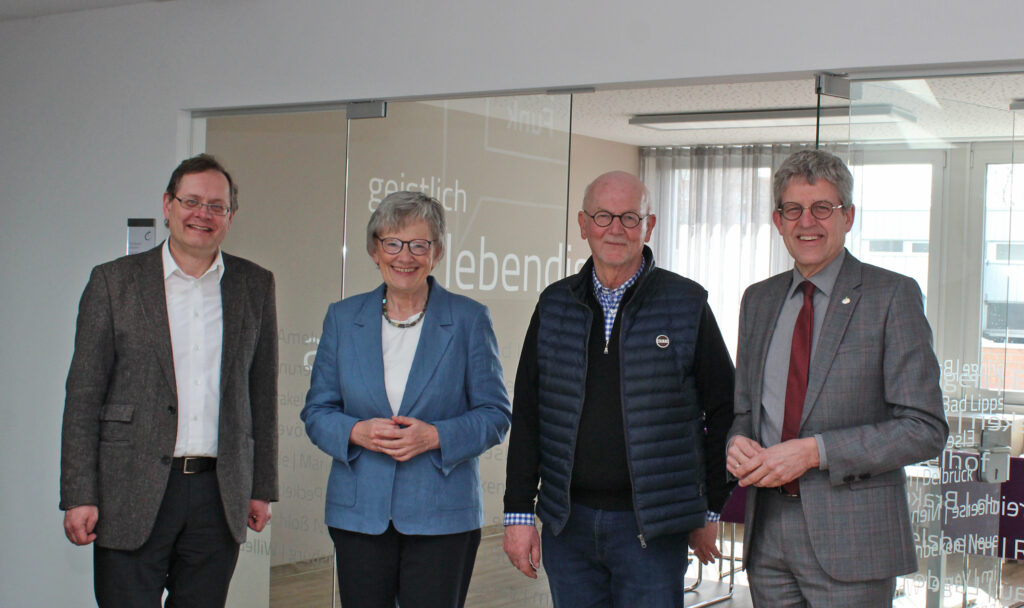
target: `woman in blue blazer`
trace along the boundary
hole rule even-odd
[[[329,305],[302,416],[311,441],[334,459],[327,486],[326,519],[336,550],[341,603],[346,608],[394,608],[396,598],[403,608],[463,607],[484,520],[477,456],[503,439],[510,425],[510,406],[487,307],[445,290],[428,275],[444,254],[445,214],[438,201],[417,192],[397,192],[385,198],[371,216],[367,229],[367,250],[380,270],[384,283],[376,289]]]

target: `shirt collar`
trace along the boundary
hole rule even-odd
[[[613,289],[606,288],[600,281],[596,273],[596,267],[592,267],[592,278],[594,293],[600,298],[601,296],[613,298],[619,300],[628,288],[632,286],[643,272],[646,264],[646,259],[642,258],[640,266],[633,276],[617,288]]]
[[[162,246],[163,278],[166,280],[172,275],[176,273],[182,278],[195,279],[183,271],[176,262],[170,252],[169,247],[169,240],[165,240]],[[200,278],[204,278],[212,272],[216,272],[218,284],[221,280],[224,273],[224,264],[221,250],[218,248],[217,254],[212,264]]]
[[[801,283],[806,280],[810,282],[827,297],[829,297],[833,289],[846,254],[845,248],[821,270],[808,278],[804,277],[794,265],[792,282],[788,292],[788,297],[792,297]]]

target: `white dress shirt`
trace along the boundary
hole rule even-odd
[[[199,278],[190,277],[177,265],[166,241],[162,248],[166,303],[172,348],[178,401],[177,434],[173,456],[217,456],[223,323],[220,282],[224,272],[223,260],[220,250],[209,269]]]

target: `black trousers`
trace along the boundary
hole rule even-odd
[[[164,588],[169,591],[166,608],[221,608],[225,605],[229,584],[238,558],[239,546],[229,531],[224,515],[215,471],[187,475],[173,470],[150,537],[140,548],[132,551],[115,550],[96,546],[94,550],[94,578],[96,599],[100,608],[160,608]]]
[[[341,604],[343,608],[394,608],[396,599],[402,608],[462,608],[465,604],[481,533],[479,529],[461,533],[442,535],[407,535],[399,533],[392,524],[382,535],[370,535],[328,528],[335,545]]]

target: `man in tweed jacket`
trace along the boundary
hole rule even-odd
[[[169,592],[167,606],[223,606],[246,526],[261,531],[270,518],[270,501],[277,500],[277,334],[273,274],[248,261],[219,251],[237,207],[237,192],[229,175],[214,158],[202,154],[179,164],[162,199],[170,237],[162,246],[95,267],[80,302],[74,353],[67,381],[61,456],[61,509],[65,510],[64,530],[71,543],[94,544],[95,593],[100,606],[159,606],[165,587]]]
[[[727,467],[748,490],[744,549],[754,605],[773,608],[794,606],[855,607],[891,605],[896,576],[917,570],[903,467],[939,455],[948,434],[939,384],[939,371],[918,285],[910,278],[860,262],[844,249],[845,236],[853,224],[852,175],[840,159],[824,151],[804,150],[788,158],[774,175],[774,222],[796,264],[794,269],[747,288],[741,306],[734,423],[730,432]],[[795,382],[790,350],[807,353],[794,335],[803,308],[812,309],[810,357],[803,365],[803,382]],[[804,385],[788,400],[791,384]],[[786,401],[796,405],[790,418]]]

